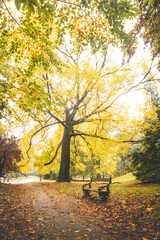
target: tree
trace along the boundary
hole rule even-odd
[[[131,160],[129,156],[131,151],[132,151],[133,146],[131,145],[134,145],[128,142],[129,143],[123,144],[123,143],[118,145],[117,153],[118,159],[118,161],[116,163],[116,171],[115,169],[114,175],[118,176],[119,175],[123,175],[127,173],[132,171],[131,168]],[[132,126],[134,129],[132,131],[133,136],[135,131],[136,134],[136,139],[137,137],[137,132],[136,125],[138,125],[138,121],[136,120],[137,121],[133,120],[136,121],[133,123],[132,121]],[[119,138],[123,137],[120,134]],[[125,131],[124,130],[123,135],[125,135]],[[143,113],[138,113],[141,114]],[[138,119],[138,114],[137,117]]]
[[[79,139],[79,141],[90,142],[92,138],[104,140],[108,141],[112,144],[119,141],[115,134],[113,134],[116,128],[121,126],[124,118],[123,108],[119,109],[117,101],[121,96],[135,87],[134,83],[134,74],[132,74],[128,68],[125,68],[122,75],[122,68],[105,66],[105,64],[97,70],[85,61],[82,65],[73,63],[76,62],[77,56],[75,58],[70,54],[70,58],[72,57],[73,61],[72,64],[68,64],[66,68],[63,69],[63,72],[55,75],[47,75],[47,78],[42,78],[41,87],[43,86],[43,91],[49,93],[49,104],[44,106],[38,113],[36,108],[34,113],[32,106],[32,112],[34,119],[41,124],[31,139],[42,130],[49,128],[50,126],[59,125],[59,134],[62,134],[62,139],[57,143],[57,147],[51,161],[50,161],[44,165],[51,164],[55,159],[60,148],[61,148],[61,162],[58,181],[69,181],[70,179],[69,175],[70,165],[70,148],[71,138],[75,137]],[[150,79],[143,78],[143,81],[140,80],[139,85]],[[104,62],[105,56],[101,61],[100,67]],[[26,98],[21,97],[21,105],[25,99]],[[128,134],[126,138],[130,138],[130,134]],[[61,50],[66,57],[64,50]],[[122,137],[121,141],[126,141]],[[67,61],[70,62],[69,56]],[[51,80],[56,78],[56,81]]]
[[[58,175],[58,171],[60,159],[60,155],[58,158],[58,155],[56,161],[54,161],[54,163],[45,167],[44,166],[45,163],[50,161],[55,151],[55,146],[53,138],[52,138],[49,140],[45,141],[43,137],[43,142],[42,142],[38,144],[36,142],[34,150],[34,154],[32,154],[33,162],[34,162],[34,166],[36,169],[36,171],[41,175],[39,176],[51,175],[49,176],[56,174],[54,175]],[[27,146],[28,148],[28,145]]]
[[[126,154],[121,153],[123,154],[119,154],[119,158],[121,158],[117,161],[116,166],[116,170],[114,174],[117,176],[119,175],[123,175],[127,173],[132,171],[131,165],[131,161],[129,156],[128,155],[129,155],[128,152],[126,156]]]
[[[145,182],[160,182],[160,139],[160,110],[159,101],[157,102],[152,103],[152,107],[155,108],[155,114],[154,118],[148,118],[147,121],[147,125],[148,125],[144,130],[144,137],[142,138],[142,142],[140,147],[135,151],[133,152],[132,157],[132,165],[134,169],[134,174],[137,178],[138,179]]]
[[[160,15],[159,0],[151,0],[153,1],[147,0],[137,0],[137,6],[140,11],[140,14],[138,18],[134,28],[131,32],[131,36],[132,36],[135,38],[137,38],[137,34],[141,33],[139,34],[143,37],[145,45],[150,44],[151,49],[153,58],[158,57],[159,59],[160,55],[160,38],[159,40],[160,32]],[[160,61],[159,64],[160,66]]]
[[[62,139],[57,143],[57,147],[51,161],[48,164],[52,163],[56,156],[58,151],[62,146],[61,164],[58,181],[69,181],[70,159],[70,142],[72,137],[76,137],[85,142],[87,138],[96,138],[108,140],[118,141],[113,134],[116,126],[120,126],[124,118],[122,109],[116,108],[118,99],[124,94],[135,88],[146,81],[150,81],[150,73],[151,69],[146,73],[138,83],[134,84],[135,75],[130,70],[128,65],[120,65],[110,66],[108,57],[110,48],[113,42],[108,41],[113,38],[109,30],[105,49],[97,49],[96,52],[91,49],[92,55],[95,59],[95,66],[93,66],[93,60],[89,59],[89,50],[86,45],[79,46],[79,42],[84,42],[84,36],[81,37],[79,41],[77,32],[70,38],[68,34],[68,44],[67,39],[63,39],[62,44],[55,48],[56,29],[50,29],[50,27],[42,17],[35,26],[35,17],[31,16],[30,25],[27,31],[31,31],[34,25],[34,34],[37,41],[20,31],[17,39],[17,31],[12,32],[13,42],[13,49],[15,64],[12,76],[12,82],[14,86],[15,99],[13,99],[18,106],[23,111],[37,123],[35,132],[31,138],[30,147],[34,136],[50,127],[59,126],[59,135],[64,130]],[[41,32],[45,33],[44,37],[39,39]],[[25,18],[23,23],[28,25],[28,21]]]
[[[10,64],[12,55],[11,51],[9,51],[8,47],[6,47],[7,44],[6,43],[9,38],[11,38],[12,33],[11,32],[11,23],[10,19],[7,19],[7,24],[6,21],[6,17],[4,13],[3,9],[0,9],[0,119],[5,118],[11,115],[12,114],[12,110],[10,105],[9,107],[9,102],[12,94],[12,98],[14,95],[14,93],[12,93],[12,89],[13,85],[11,81],[12,74],[13,68],[12,70],[12,65]],[[7,31],[6,29],[7,26]],[[8,78],[8,82],[7,80]]]
[[[2,176],[2,172],[5,173],[9,172],[10,171],[14,172],[19,170],[19,168],[18,164],[21,160],[23,158],[22,153],[19,147],[18,143],[18,139],[17,139],[13,136],[9,137],[3,136],[1,134],[0,139],[0,177]]]
[[[62,7],[63,3],[60,8],[56,8],[56,16],[47,20],[42,16],[33,15],[21,18],[22,27],[16,27],[12,26],[13,31],[9,46],[9,50],[12,50],[14,63],[11,81],[13,85],[12,89],[14,93],[14,101],[20,109],[36,122],[36,132],[31,136],[30,148],[34,136],[38,134],[42,131],[46,131],[50,127],[59,126],[59,134],[62,134],[62,139],[57,144],[54,156],[46,165],[52,163],[61,147],[62,150],[61,155],[61,163],[58,181],[69,181],[70,159],[70,148],[71,138],[75,137],[85,142],[92,138],[117,142],[119,140],[115,137],[116,127],[122,125],[123,113],[123,108],[119,109],[117,101],[124,94],[136,88],[138,85],[150,80],[145,78],[149,75],[150,69],[138,83],[134,84],[135,76],[126,65],[119,65],[111,66],[108,57],[110,46],[119,45],[124,37],[118,39],[121,33],[123,20],[133,15],[127,6],[125,9],[130,14],[119,16],[122,11],[121,7],[118,12],[113,10],[114,19],[110,16],[114,7],[108,8],[110,19],[94,14],[88,18],[80,14],[73,20],[74,14],[69,14],[66,20],[66,15],[68,11],[76,12],[75,5],[70,9]],[[87,57],[90,49],[97,63],[93,67],[93,61]],[[8,51],[8,48],[4,46],[4,51]],[[104,29],[100,28],[103,23]],[[106,7],[101,4],[102,9]],[[4,29],[7,33],[9,29]]]

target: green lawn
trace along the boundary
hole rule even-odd
[[[140,181],[136,180],[136,178],[132,173],[128,173],[124,175],[119,177],[113,178],[113,182],[112,180],[113,184],[115,182],[125,183],[129,184],[130,183],[136,183]]]
[[[111,195],[114,195],[121,198],[131,195],[134,197],[147,197],[145,198],[155,197],[159,196],[160,192],[160,184],[146,184],[142,183],[135,178],[132,173],[131,173],[126,174],[126,175],[114,178],[112,181],[111,188],[110,186]],[[68,194],[71,195],[79,197],[83,196],[83,193],[81,188],[84,183],[83,181],[79,181],[75,182],[76,181],[69,183],[59,183],[55,182],[52,187],[57,190]]]

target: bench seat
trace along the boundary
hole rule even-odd
[[[88,183],[83,185],[82,188],[84,195],[84,196],[89,197],[91,192],[95,192],[99,194],[99,198],[102,200],[104,200],[108,199],[109,195],[109,189],[111,182],[111,177],[109,178],[103,178],[105,179],[97,178],[91,178],[91,181]],[[95,188],[97,189],[93,189],[92,187],[92,184],[93,182],[97,183],[98,182],[103,182],[99,184],[102,185]],[[105,182],[106,182],[108,183],[104,185]]]

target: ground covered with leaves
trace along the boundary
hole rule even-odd
[[[49,240],[67,239],[74,240],[82,239],[87,240],[125,240],[129,239],[156,240],[160,239],[160,225],[159,221],[160,215],[160,184],[148,185],[139,184],[137,185],[124,185],[112,184],[111,191],[109,199],[104,202],[99,201],[97,193],[89,198],[83,198],[83,194],[81,188],[82,183],[64,183],[42,182],[40,183],[10,184],[4,184],[0,183],[0,239],[5,240],[9,239],[12,240],[24,239]]]

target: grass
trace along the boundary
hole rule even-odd
[[[135,178],[132,173],[129,173],[124,175],[113,179],[113,185],[111,185],[111,189],[112,193],[121,195],[122,198],[122,196],[131,195],[134,197],[155,197],[160,194],[160,185],[158,184],[145,184]],[[119,184],[117,183],[115,182],[119,182]]]
[[[111,185],[111,191],[114,195],[115,194],[123,196],[130,195],[132,194],[135,197],[143,197],[141,196],[148,197],[155,197],[159,195],[160,193],[160,185],[158,184],[141,184],[143,183],[135,184],[131,184],[121,183],[123,184],[119,184]]]
[[[114,183],[115,182],[126,183],[127,184],[140,182],[139,181],[135,179],[137,178],[131,173],[128,173],[124,175],[119,177],[114,178],[112,182]]]
[[[136,197],[138,198],[143,197],[147,199],[148,198],[159,197],[160,193],[160,184],[144,184],[139,181],[134,177],[132,173],[128,173],[128,174],[118,177],[114,178],[111,185],[110,190],[112,196],[112,194],[122,199],[128,196],[132,197]],[[76,181],[69,183],[62,183],[52,182],[53,184],[53,188],[58,191],[63,192],[71,196],[82,197],[83,195],[82,186],[84,183],[83,181],[79,181],[75,182]]]

